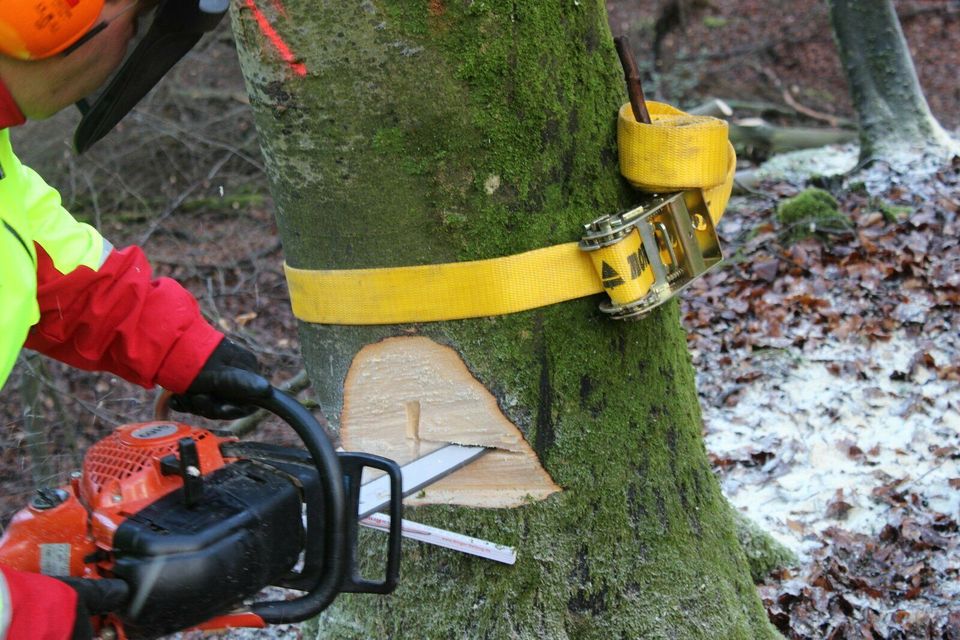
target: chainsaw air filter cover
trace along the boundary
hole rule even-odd
[[[116,511],[119,507],[129,512],[177,488],[181,483],[176,476],[164,473],[159,460],[178,451],[181,439],[188,438],[194,441],[203,473],[208,473],[223,466],[225,462],[219,451],[221,440],[210,431],[175,422],[157,421],[123,425],[91,447],[85,455],[79,495],[85,503],[98,510]],[[103,531],[104,540],[109,539],[110,531]]]

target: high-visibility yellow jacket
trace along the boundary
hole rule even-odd
[[[40,315],[37,299],[37,271],[38,259],[35,238],[40,238],[51,256],[57,256],[55,263],[61,272],[68,273],[80,266],[95,270],[100,268],[111,248],[93,228],[76,222],[59,205],[59,196],[28,168],[22,166],[14,155],[9,141],[9,129],[0,132],[0,218],[3,228],[0,232],[0,325],[3,329],[0,339],[0,387],[6,379],[31,327],[39,321]]]
[[[146,388],[158,384],[173,391],[185,391],[223,336],[202,318],[195,298],[170,278],[153,278],[149,264],[137,246],[117,251],[91,226],[76,221],[61,205],[59,194],[16,158],[10,144],[8,129],[0,133],[0,290],[0,386],[5,381],[22,346],[26,346],[83,369],[109,371]]]

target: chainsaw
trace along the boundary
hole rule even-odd
[[[321,613],[341,592],[387,594],[395,588],[399,575],[403,475],[395,462],[372,454],[335,451],[317,420],[297,400],[274,388],[268,396],[249,401],[281,418],[297,433],[306,450],[239,441],[236,437],[166,419],[123,425],[88,449],[81,470],[62,488],[39,490],[28,506],[15,515],[0,542],[0,564],[25,571],[92,580],[110,579],[126,589],[126,602],[116,611],[94,617],[92,623],[101,638],[154,638],[180,630],[252,627],[301,621]],[[383,507],[390,513],[384,572],[371,579],[361,576],[356,563],[358,518]],[[365,468],[383,472],[377,480],[380,502],[361,506],[361,479]],[[296,590],[299,597],[283,601],[255,599],[267,585]]]

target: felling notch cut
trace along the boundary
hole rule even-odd
[[[474,261],[373,269],[331,270],[303,269],[284,264],[294,314],[302,321],[325,324],[366,325],[440,321],[513,313],[604,292],[611,298],[600,309],[621,320],[643,317],[721,261],[722,255],[715,227],[729,199],[736,165],[735,153],[727,138],[727,122],[714,118],[692,116],[662,103],[648,102],[651,123],[638,122],[627,103],[619,110],[618,139],[621,172],[632,185],[649,193],[646,201],[628,212],[602,216],[585,225],[583,239],[510,256]]]
[[[446,504],[493,508],[517,507],[532,500],[541,500],[560,490],[543,467],[521,432],[501,411],[494,396],[474,377],[456,351],[424,337],[393,337],[364,347],[356,355],[345,379],[340,432],[342,443],[346,450],[369,450],[405,465],[452,444],[490,448],[486,454],[406,500],[407,505]]]

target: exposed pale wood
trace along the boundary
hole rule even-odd
[[[472,374],[454,350],[423,337],[399,337],[366,346],[355,357],[346,377],[341,425],[341,439],[345,449],[380,454],[403,464],[437,449],[447,443],[487,446],[498,449],[407,500],[407,504],[454,504],[482,507],[510,507],[545,498],[560,489],[542,467],[520,431],[500,410],[495,398]]]

